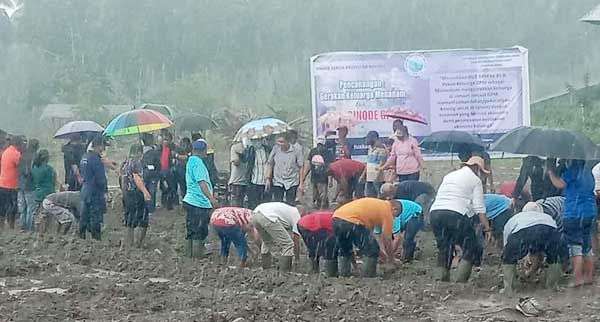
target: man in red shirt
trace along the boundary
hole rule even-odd
[[[366,167],[365,163],[350,159],[340,159],[330,164],[328,174],[336,180],[338,184],[338,191],[337,195],[339,196],[338,200],[341,204],[352,200],[356,191],[356,197],[362,197],[362,191],[364,191],[364,184],[361,188],[360,182]]]
[[[311,269],[313,273],[319,273],[319,257],[325,258],[327,276],[332,277],[336,277],[338,267],[335,235],[333,233],[333,225],[332,223],[333,211],[317,211],[302,217],[298,223],[298,229],[303,239],[308,251],[311,264]]]
[[[3,151],[0,161],[0,228],[3,228],[5,219],[8,223],[10,228],[14,230],[17,211],[18,179],[19,174],[18,167],[21,157],[21,152],[23,148],[24,142],[22,137],[18,136],[12,138],[9,146]]]

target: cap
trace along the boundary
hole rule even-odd
[[[325,136],[321,135],[319,135],[316,140],[316,143],[319,144],[325,144],[326,140]]]
[[[463,164],[471,166],[475,165],[479,167],[481,171],[487,174],[491,173],[489,171],[485,169],[485,164],[484,159],[478,156],[472,156],[468,161]]]
[[[192,150],[195,151],[202,152],[207,150],[208,146],[207,142],[201,139],[200,140],[194,141],[192,144]]]
[[[541,206],[535,202],[529,202],[523,207],[522,211],[527,212],[531,211],[532,212],[539,212],[543,213],[543,210],[542,206]]]
[[[311,160],[311,163],[314,165],[321,165],[325,163],[324,158],[320,155],[314,155]]]

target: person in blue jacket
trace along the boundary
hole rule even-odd
[[[101,240],[101,226],[106,208],[107,179],[104,165],[102,161],[101,154],[105,151],[104,136],[98,135],[91,141],[91,151],[87,152],[80,162],[80,168],[83,181],[81,193],[82,205],[81,216],[79,226],[79,237],[85,239],[88,232],[91,233],[92,239]]]

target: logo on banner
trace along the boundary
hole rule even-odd
[[[416,77],[421,76],[425,73],[426,67],[426,61],[425,57],[421,54],[410,54],[406,59],[404,65],[405,71],[411,76]]]

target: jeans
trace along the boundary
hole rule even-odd
[[[404,175],[398,174],[398,180],[399,182],[408,181],[419,181],[420,177],[420,172],[414,172],[416,173],[408,174],[402,174]]]
[[[18,192],[16,189],[12,189],[0,188],[0,221],[4,222],[5,219],[11,228],[14,228],[16,217],[18,210]]]
[[[149,193],[151,197],[150,201],[146,203],[148,213],[154,213],[156,210],[156,196],[157,192],[158,180],[150,180],[146,182],[145,181],[145,186]]]
[[[313,196],[313,201],[315,205],[316,209],[328,209],[329,205],[328,184],[327,182],[324,183],[312,182]]]
[[[318,259],[322,257],[327,260],[337,259],[336,237],[326,230],[324,229],[316,231],[310,231],[299,226],[298,228],[300,233],[307,248],[308,252],[308,257],[311,259]]]
[[[465,216],[450,210],[435,210],[431,212],[431,222],[438,250],[438,266],[450,269],[454,254],[456,244],[462,248],[463,254],[463,260],[467,261],[476,266],[480,265],[483,252],[483,247],[476,235],[472,220]]]
[[[146,204],[142,192],[135,190],[125,192],[123,199],[125,214],[125,226],[130,227],[136,228],[137,227],[148,228],[148,213],[146,210]]]
[[[260,204],[264,202],[265,200],[265,185],[261,185],[251,184],[247,187],[248,203],[248,208],[253,210],[254,209]]]
[[[273,197],[273,201],[278,202],[284,202],[292,206],[295,206],[296,197],[298,186],[293,186],[286,190],[284,187],[278,186],[273,186],[272,189]]]
[[[235,247],[238,256],[240,260],[245,261],[248,257],[248,245],[245,233],[240,226],[221,226],[213,225],[213,227],[219,237],[221,241],[221,251],[220,253],[222,257],[229,257],[229,252],[230,244],[233,243]]]
[[[232,184],[231,186],[230,184],[231,194],[231,205],[234,207],[243,207],[244,201],[246,194],[247,187],[246,185],[242,185]]]
[[[563,232],[570,252],[570,256],[584,256],[589,257],[593,256],[592,245],[592,236],[593,226],[595,223],[595,217],[582,217],[578,218],[563,218]]]
[[[403,247],[403,261],[410,261],[414,258],[414,254],[416,250],[417,245],[415,240],[417,234],[423,227],[423,220],[422,216],[417,216],[410,219],[406,222],[406,227],[404,232]]]
[[[101,225],[103,221],[103,217],[104,211],[102,207],[96,203],[83,201],[79,225],[79,237],[85,240],[87,232],[91,233],[93,239],[100,240],[101,238]]]
[[[346,257],[351,257],[353,246],[357,246],[363,256],[373,258],[378,258],[380,250],[379,246],[371,230],[362,225],[358,225],[338,218],[333,218],[333,225],[334,233],[336,237],[337,245],[339,252],[339,256]]]
[[[381,187],[383,183],[381,182],[366,182],[365,187],[365,196],[368,197],[376,198],[379,196]]]
[[[186,219],[186,240],[199,240],[204,241],[208,236],[208,227],[210,219],[210,214],[212,209],[206,208],[202,208],[194,206],[184,202],[184,206],[187,212]]]
[[[20,220],[21,228],[26,231],[34,231],[34,218],[38,208],[39,204],[35,200],[35,195],[33,191],[27,191],[19,190],[18,195],[18,207],[20,215]]]

